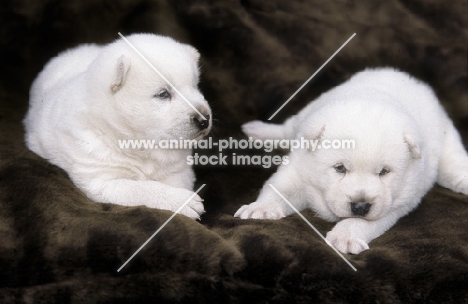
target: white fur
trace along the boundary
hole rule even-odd
[[[277,219],[295,213],[267,184],[272,184],[299,210],[310,208],[316,212],[318,216],[330,221],[339,221],[327,235],[327,239],[341,252],[357,254],[369,248],[368,243],[394,225],[398,219],[414,209],[436,181],[443,186],[468,195],[468,157],[457,131],[439,103],[431,88],[405,73],[388,68],[366,70],[355,75],[348,81],[324,94],[282,125],[276,125],[255,121],[243,125],[244,132],[249,136],[260,139],[297,139],[301,138],[325,140],[346,139],[355,140],[356,149],[320,149],[313,151],[302,149],[290,152],[290,163],[279,167],[278,171],[266,182],[256,202],[241,207],[234,216],[244,219]],[[351,210],[351,202],[366,202],[372,205],[366,216],[355,216]],[[346,173],[339,173],[334,167],[342,163],[347,169]],[[378,175],[385,167],[391,171],[384,175]]]
[[[211,127],[211,117],[207,129],[198,128],[195,121],[200,116],[126,43],[120,39],[106,46],[85,45],[63,52],[49,62],[33,83],[30,94],[30,109],[24,121],[27,146],[33,151],[66,171],[77,186],[91,199],[97,202],[113,203],[130,206],[142,205],[175,211],[192,195],[195,178],[193,170],[186,162],[186,157],[191,154],[191,150],[145,150],[119,149],[118,140],[135,139],[154,140],[183,139],[199,139],[208,134]],[[171,38],[149,34],[135,34],[126,38],[205,116],[211,116],[211,109],[197,87],[199,79],[198,62],[199,54],[193,47],[177,42]],[[204,211],[201,197],[196,195],[180,213],[197,219]],[[162,98],[157,95],[165,89],[171,94],[170,98]]]

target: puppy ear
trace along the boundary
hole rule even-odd
[[[298,139],[304,138],[310,141],[315,141],[318,145],[318,143],[323,137],[324,133],[326,129],[326,125],[324,123],[321,128],[320,128],[316,125],[312,127],[309,127],[305,130],[298,133]],[[313,148],[310,144],[308,150],[313,152]]]
[[[420,148],[417,142],[412,136],[408,134],[404,134],[404,140],[405,142],[408,146],[409,151],[413,159],[420,159],[421,157],[421,153]]]
[[[309,127],[302,131],[298,132],[298,137],[300,138],[302,137],[309,140],[317,140],[317,141],[321,140],[323,136],[326,129],[326,125],[325,124],[320,128],[318,128],[318,126]]]
[[[198,61],[200,57],[200,53],[193,47],[191,45],[185,44],[185,47],[188,51],[191,56],[195,62],[199,62]]]
[[[111,87],[111,92],[114,94],[119,91],[121,87],[125,84],[129,70],[130,70],[130,58],[126,56],[122,55],[117,59],[117,63],[115,68],[113,82],[112,80]]]
[[[318,133],[317,132],[315,136],[316,137],[312,138],[318,141],[322,139],[325,131],[326,129],[326,125],[323,125],[321,129],[320,129]]]

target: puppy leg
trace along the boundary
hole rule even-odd
[[[85,187],[87,193],[91,193],[90,198],[98,202],[113,203],[126,206],[133,206],[144,205],[148,207],[153,208],[175,211],[183,205],[195,192],[182,188],[174,187],[159,182],[146,180],[142,181],[129,180],[125,179],[101,180],[94,179],[90,184]],[[204,207],[202,203],[203,199],[196,195],[194,195],[186,206],[179,213],[196,220],[200,215],[204,213]]]
[[[368,243],[382,234],[394,225],[399,218],[403,216],[403,212],[390,212],[389,214],[375,221],[370,221],[360,218],[351,218],[345,219],[337,223],[331,231],[327,233],[326,238],[336,249],[346,254],[350,253],[353,254],[358,254],[365,250],[369,249]]]
[[[280,166],[278,171],[265,183],[256,201],[248,205],[244,205],[233,215],[242,219],[280,219],[295,212],[284,199],[277,193],[273,189],[270,184],[290,202],[296,209],[301,210],[307,208],[307,203],[302,192],[302,188],[296,187],[302,183],[300,183],[296,174],[292,166],[288,165],[289,166]]]
[[[450,189],[456,192],[459,192],[468,195],[468,154],[464,148],[459,134],[452,124],[451,124],[445,135],[445,140],[443,143],[441,157],[439,162],[438,175],[438,184],[442,186]]]

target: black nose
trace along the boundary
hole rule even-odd
[[[210,121],[210,115],[204,115],[206,119],[203,119],[201,116],[197,115],[197,116],[193,118],[193,120],[196,126],[201,130],[207,129],[209,127]]]
[[[351,205],[351,210],[354,215],[359,216],[365,216],[369,211],[371,207],[371,204],[363,202],[352,202]]]

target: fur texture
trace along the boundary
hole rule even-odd
[[[195,177],[192,168],[186,164],[186,157],[192,153],[190,149],[167,150],[122,148],[118,142],[122,140],[154,140],[158,143],[163,140],[199,139],[208,134],[211,127],[211,110],[198,88],[199,74],[197,64],[200,55],[193,47],[179,43],[170,38],[149,34],[136,34],[128,37],[128,41],[147,58],[158,71],[167,78],[174,88],[162,78],[124,41],[120,39],[106,46],[85,45],[63,52],[49,62],[32,85],[30,95],[30,108],[24,122],[26,130],[26,143],[31,150],[67,171],[74,183],[94,201],[131,206],[144,205],[151,207],[176,211],[192,194]],[[180,213],[195,219],[204,212],[202,199],[195,194],[188,204]],[[208,121],[202,125],[200,115],[183,100],[184,96]]]
[[[195,187],[206,184],[200,193],[206,211],[198,222],[179,214],[118,274],[116,270],[171,216],[172,212],[143,206],[122,206],[91,201],[72,182],[66,172],[33,153],[25,145],[22,121],[28,108],[28,92],[32,82],[50,59],[61,51],[86,43],[108,44],[118,37],[117,33],[151,32],[167,35],[196,47],[202,55],[200,88],[213,110],[213,140],[230,138],[246,139],[241,130],[242,124],[255,119],[266,121],[291,95],[353,32],[357,34],[271,122],[279,124],[305,107],[313,99],[369,66],[395,66],[431,85],[462,136],[464,143],[468,144],[466,44],[466,3],[462,1],[417,0],[359,1],[262,1],[258,0],[226,1],[121,0],[109,1],[41,1],[17,0],[2,2],[0,30],[0,195],[0,303],[325,303],[468,303],[468,197],[437,186],[429,191],[415,210],[399,220],[391,229],[370,243],[370,250],[346,257],[359,271],[354,272],[321,240],[299,216],[292,215],[279,220],[241,220],[232,216],[241,205],[256,199],[263,184],[277,169],[254,166],[193,166],[197,179]],[[300,212],[324,235],[335,224],[317,217],[311,209]],[[226,151],[226,155],[252,153],[245,150]],[[219,154],[216,150],[197,150],[209,156]]]
[[[256,139],[317,139],[321,148],[311,152],[307,147],[290,152],[290,164],[281,166],[278,170],[265,184],[255,203],[241,207],[234,216],[244,219],[279,219],[295,212],[270,186],[271,184],[297,209],[311,208],[319,217],[332,221],[339,221],[327,235],[327,240],[343,253],[359,253],[369,248],[368,243],[389,229],[400,218],[415,208],[435,182],[454,191],[468,195],[468,157],[458,133],[442,108],[431,88],[405,73],[386,68],[367,70],[359,73],[343,84],[322,95],[300,112],[279,126],[254,121],[243,125],[244,133]],[[326,149],[330,142],[342,143],[351,139],[355,145]]]

